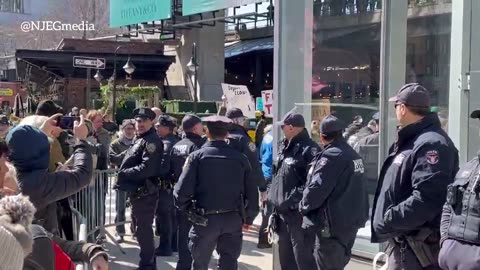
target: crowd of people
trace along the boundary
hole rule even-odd
[[[439,116],[430,110],[430,93],[419,84],[407,84],[390,101],[395,104],[395,112],[399,125],[396,139],[378,175],[377,170],[380,123],[379,114],[375,113],[365,126],[361,117],[355,117],[353,123],[348,126],[333,113],[312,124],[312,134],[307,131],[304,116],[292,109],[280,122],[267,126],[265,116],[261,115],[254,142],[245,128],[246,117],[239,108],[230,108],[222,114],[201,119],[193,114],[186,115],[179,125],[176,119],[157,108],[138,108],[133,111],[133,119],[125,119],[118,128],[110,117],[98,111],[73,108],[69,115],[76,119],[71,130],[63,130],[58,124],[64,112],[62,108],[51,101],[40,102],[35,115],[25,117],[14,127],[8,126],[0,146],[0,242],[11,247],[0,252],[0,264],[10,269],[73,269],[75,262],[90,263],[93,270],[108,270],[109,255],[100,244],[103,240],[101,235],[97,235],[97,244],[78,242],[74,239],[69,199],[90,184],[95,170],[116,169],[116,241],[122,243],[126,234],[126,206],[132,207],[131,228],[140,248],[138,270],[156,269],[157,258],[178,252],[177,270],[207,270],[214,250],[219,254],[218,269],[238,269],[238,261],[242,248],[243,231],[248,231],[261,210],[261,222],[257,248],[268,249],[274,243],[278,245],[281,269],[344,269],[349,262],[358,231],[370,220],[372,243],[387,243],[387,269],[479,269],[480,229],[478,156],[459,169],[458,151],[442,127]],[[272,133],[274,125],[281,128],[284,137],[279,141],[278,156],[273,156],[274,137]],[[474,111],[470,117],[480,119],[480,111]],[[161,239],[155,247],[155,233]],[[371,204],[368,193],[375,193]],[[0,115],[0,125],[6,122]]]

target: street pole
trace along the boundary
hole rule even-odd
[[[195,42],[193,45],[193,56],[192,56],[194,67],[194,95],[193,110],[195,114],[197,113],[198,99],[198,95],[197,91],[198,91],[197,87],[198,83],[198,77],[197,79],[198,72],[197,53],[197,47]]]
[[[119,50],[119,49],[123,47],[122,45],[121,45],[117,47],[114,53],[114,68],[112,76],[113,76],[112,87],[112,121],[115,122],[116,122],[116,78],[117,80],[116,68],[117,54]]]

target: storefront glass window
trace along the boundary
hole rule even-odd
[[[448,116],[450,65],[451,19],[451,0],[409,0],[409,18],[407,28],[406,78],[406,82],[411,83],[416,82],[421,84],[429,90],[431,94],[432,106],[432,111],[438,112],[443,128],[448,131]],[[430,16],[417,16],[414,14],[424,14]]]
[[[372,202],[376,186],[378,170],[378,139],[379,121],[374,120],[374,115],[379,111],[379,89],[381,10],[382,6],[380,0],[316,0],[314,4],[314,12],[312,66],[312,137],[318,141],[318,135],[315,127],[328,114],[334,114],[349,125],[344,134],[345,139],[358,151],[363,158],[368,180],[368,191]],[[370,243],[370,225],[368,221],[366,226],[359,231],[357,242],[354,249],[358,255],[373,254],[379,252],[379,246]],[[362,139],[368,136],[373,139]]]

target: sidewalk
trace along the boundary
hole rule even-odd
[[[254,231],[258,231],[260,219],[257,219],[254,226],[251,231],[244,233],[242,254],[239,259],[239,270],[272,270],[272,249],[258,250],[256,246],[258,234]],[[139,258],[139,248],[135,240],[132,239],[130,235],[125,238],[125,242],[121,244],[122,248],[125,250],[126,254],[122,254],[118,248],[112,243],[110,239],[106,246],[111,257],[110,269],[119,270],[132,270],[136,268]],[[157,266],[158,270],[174,270],[178,258],[175,253],[175,256],[169,257],[157,257]],[[214,251],[214,258],[212,259],[210,269],[216,269],[217,257]],[[116,234],[114,228],[109,228],[108,230],[112,235]],[[158,238],[156,238],[156,242],[158,243]]]

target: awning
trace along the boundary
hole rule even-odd
[[[244,40],[231,45],[225,47],[225,58],[229,58],[237,56],[246,53],[263,50],[270,50],[274,48],[273,43],[273,37],[269,37],[267,38],[247,40]]]

